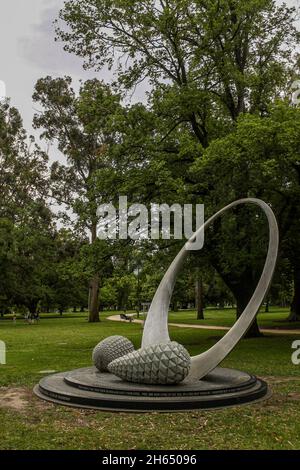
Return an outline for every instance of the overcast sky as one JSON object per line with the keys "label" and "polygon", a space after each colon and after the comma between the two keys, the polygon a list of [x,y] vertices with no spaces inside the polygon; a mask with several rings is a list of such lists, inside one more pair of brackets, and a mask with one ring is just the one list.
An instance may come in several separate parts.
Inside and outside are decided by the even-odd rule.
{"label": "overcast sky", "polygon": [[[31,123],[34,112],[34,106],[31,99],[34,86],[38,78],[48,75],[56,76],[71,75],[77,84],[80,79],[95,77],[108,81],[110,77],[107,72],[97,73],[83,70],[81,60],[75,56],[64,52],[61,44],[54,42],[54,35],[53,20],[57,17],[59,10],[63,5],[64,0],[1,0],[0,17],[0,80],[5,81],[7,94],[11,99],[11,103],[19,109],[23,117],[25,129],[32,133]],[[299,6],[299,0],[289,0],[285,3]],[[143,91],[139,90],[135,100],[142,99]]]}

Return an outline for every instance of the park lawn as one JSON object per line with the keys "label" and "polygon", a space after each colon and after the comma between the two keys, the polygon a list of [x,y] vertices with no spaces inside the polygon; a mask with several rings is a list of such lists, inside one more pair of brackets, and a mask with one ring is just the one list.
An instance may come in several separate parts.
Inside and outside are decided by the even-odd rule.
{"label": "park lawn", "polygon": [[[203,325],[232,326],[236,319],[236,309],[227,308],[223,309],[208,308],[204,310],[204,320],[197,320],[195,310],[180,311],[174,312],[170,312],[169,321],[179,323],[187,323]],[[270,307],[269,313],[265,313],[263,307],[258,315],[258,323],[261,328],[290,329],[300,328],[300,322],[288,322],[287,319],[289,315],[289,309],[287,308]]]}
{"label": "park lawn", "polygon": [[[275,336],[267,335],[263,338],[243,340],[224,362],[224,366],[239,368],[266,378],[274,393],[269,400],[251,405],[214,411],[195,411],[183,413],[163,414],[156,413],[144,414],[114,413],[73,409],[46,403],[33,396],[32,388],[43,375],[40,371],[52,370],[62,371],[91,365],[91,352],[96,343],[107,336],[118,334],[126,336],[133,341],[136,347],[140,345],[142,330],[139,324],[120,323],[107,320],[111,312],[103,315],[103,322],[89,325],[84,314],[67,314],[61,318],[54,315],[44,316],[38,324],[29,325],[20,320],[15,324],[9,320],[0,321],[0,339],[7,343],[7,365],[0,367],[0,410],[1,430],[0,449],[237,449],[300,449],[300,367],[291,363],[291,343],[300,336]],[[170,328],[172,339],[183,343],[192,355],[211,347],[225,332],[188,329],[174,328]],[[225,323],[228,313],[217,311],[220,317]],[[180,312],[173,314],[180,316],[193,314]]]}

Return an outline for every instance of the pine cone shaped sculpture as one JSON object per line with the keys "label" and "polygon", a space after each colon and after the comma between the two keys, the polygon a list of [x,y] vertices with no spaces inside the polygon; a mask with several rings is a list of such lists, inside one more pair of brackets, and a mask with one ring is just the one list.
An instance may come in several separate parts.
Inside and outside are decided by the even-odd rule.
{"label": "pine cone shaped sculpture", "polygon": [[129,353],[134,351],[134,347],[130,340],[125,337],[115,335],[117,336],[111,336],[103,340],[94,348],[92,358],[94,364],[99,371],[103,372],[107,372],[107,368],[110,362],[116,359]]}
{"label": "pine cone shaped sculpture", "polygon": [[113,361],[108,365],[108,371],[126,381],[131,382],[149,384],[176,384],[181,382],[188,375],[191,363],[190,355],[185,348],[176,342],[171,342],[167,343],[154,345],[132,352]]}

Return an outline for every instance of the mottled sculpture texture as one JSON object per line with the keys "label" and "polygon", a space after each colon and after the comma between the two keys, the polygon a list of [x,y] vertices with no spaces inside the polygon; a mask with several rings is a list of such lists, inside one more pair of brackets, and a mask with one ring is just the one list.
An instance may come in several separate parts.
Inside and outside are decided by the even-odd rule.
{"label": "mottled sculpture texture", "polygon": [[99,371],[103,372],[107,372],[107,368],[110,363],[116,359],[129,353],[134,351],[134,347],[130,340],[124,337],[120,336],[112,336],[107,338],[102,341],[94,348],[92,358],[94,364]]}
{"label": "mottled sculpture texture", "polygon": [[185,348],[176,342],[169,342],[164,344],[156,344],[130,353],[111,362],[107,368],[110,372],[126,381],[130,382],[150,384],[176,384],[181,382],[188,375],[190,367],[191,361],[189,354]]}

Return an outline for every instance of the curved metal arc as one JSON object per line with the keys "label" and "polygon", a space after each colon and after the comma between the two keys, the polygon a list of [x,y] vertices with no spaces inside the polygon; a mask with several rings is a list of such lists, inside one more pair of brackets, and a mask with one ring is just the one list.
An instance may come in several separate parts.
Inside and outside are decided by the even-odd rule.
{"label": "curved metal arc", "polygon": [[278,228],[275,216],[272,210],[264,201],[253,198],[247,198],[233,202],[222,209],[215,214],[204,223],[184,246],[172,262],[161,282],[156,292],[150,307],[145,324],[142,343],[142,348],[152,344],[163,343],[170,341],[168,330],[168,314],[169,306],[177,275],[179,272],[189,252],[186,247],[190,243],[217,218],[227,210],[241,204],[250,203],[257,205],[262,209],[267,217],[269,225],[269,241],[267,257],[262,274],[255,290],[248,304],[240,317],[228,332],[211,348],[207,351],[199,355],[192,357],[192,363],[190,372],[187,380],[191,380],[200,379],[220,364],[236,345],[246,332],[251,325],[261,305],[270,285],[275,268],[278,251],[279,239]]}

